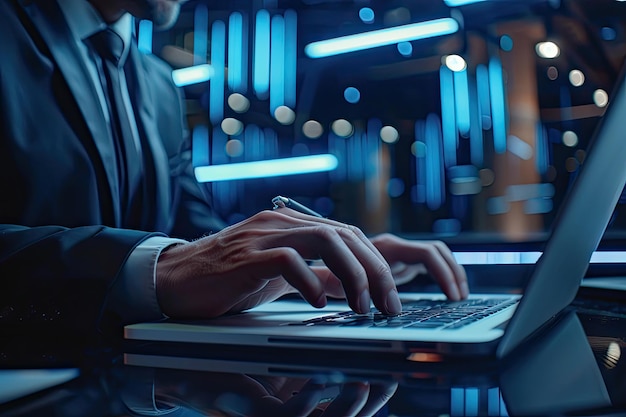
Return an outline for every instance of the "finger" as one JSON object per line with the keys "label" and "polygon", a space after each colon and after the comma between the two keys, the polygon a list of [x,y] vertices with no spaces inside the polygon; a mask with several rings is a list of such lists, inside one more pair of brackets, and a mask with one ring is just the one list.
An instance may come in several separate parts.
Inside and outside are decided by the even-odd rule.
{"label": "finger", "polygon": [[264,271],[264,275],[274,277],[281,276],[303,296],[303,298],[313,306],[320,308],[326,306],[326,297],[323,286],[318,278],[295,249],[290,247],[278,247],[260,251],[251,261],[251,268]]}
{"label": "finger", "polygon": [[281,211],[291,217],[298,219],[315,223],[322,223],[331,226],[345,228],[350,230],[358,236],[360,240],[374,252],[382,261],[386,262],[385,258],[360,229],[351,225],[330,219],[308,215],[285,207],[275,210],[277,211]]}
{"label": "finger", "polygon": [[346,295],[341,282],[332,272],[330,269],[324,266],[311,266],[311,269],[316,275],[322,284],[324,288],[326,295],[331,297],[338,298],[345,298]]}
{"label": "finger", "polygon": [[351,382],[343,385],[340,393],[328,406],[322,415],[326,417],[340,417],[355,416],[363,407],[366,403],[369,395],[370,385],[366,382]]}
{"label": "finger", "polygon": [[263,246],[271,247],[272,245],[293,247],[304,257],[321,257],[325,264],[342,282],[346,293],[349,305],[355,311],[361,313],[369,312],[371,297],[379,309],[384,313],[393,314],[399,313],[401,309],[397,292],[389,266],[386,261],[382,261],[350,228],[334,227],[319,224],[314,226],[297,228],[279,231],[269,234],[263,238]]}
{"label": "finger", "polygon": [[271,414],[273,415],[296,416],[306,416],[311,414],[324,398],[328,387],[325,384],[315,380],[309,380],[295,395],[284,403],[279,412],[279,414]]}
{"label": "finger", "polygon": [[446,244],[440,241],[434,242],[435,246],[439,251],[442,256],[452,271],[458,289],[460,294],[460,298],[464,299],[468,297],[469,293],[469,289],[467,277],[465,270],[462,265],[459,264],[454,257],[454,255]]}
{"label": "finger", "polygon": [[370,385],[370,392],[367,401],[358,414],[359,417],[364,416],[373,416],[382,409],[395,393],[398,387],[398,382],[389,381],[391,382],[384,382]]}
{"label": "finger", "polygon": [[464,282],[463,287],[467,285],[465,272],[461,266],[456,263],[452,254],[443,242],[434,242],[412,241],[401,239],[395,236],[386,234],[375,238],[376,245],[385,255],[391,263],[400,262],[412,264],[423,263],[431,275],[438,283],[448,298],[455,300],[460,300],[462,291],[459,284]]}

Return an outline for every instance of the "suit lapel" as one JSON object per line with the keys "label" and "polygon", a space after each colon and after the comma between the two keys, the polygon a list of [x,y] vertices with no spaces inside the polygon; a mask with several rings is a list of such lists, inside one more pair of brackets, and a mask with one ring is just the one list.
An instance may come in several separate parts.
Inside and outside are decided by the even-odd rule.
{"label": "suit lapel", "polygon": [[93,138],[96,147],[100,155],[109,185],[113,204],[115,224],[120,226],[121,222],[118,182],[116,167],[116,158],[109,129],[105,119],[101,105],[97,100],[98,95],[91,79],[65,21],[61,11],[55,1],[46,0],[23,6],[25,10],[29,15],[46,42],[55,61],[80,109]]}

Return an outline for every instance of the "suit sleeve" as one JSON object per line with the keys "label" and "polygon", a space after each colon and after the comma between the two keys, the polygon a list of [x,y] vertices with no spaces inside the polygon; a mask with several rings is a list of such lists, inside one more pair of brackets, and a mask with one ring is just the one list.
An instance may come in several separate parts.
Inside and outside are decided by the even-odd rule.
{"label": "suit sleeve", "polygon": [[0,225],[0,328],[3,334],[20,334],[32,329],[44,332],[53,331],[55,335],[78,336],[88,338],[98,337],[102,333],[119,332],[121,328],[119,318],[103,309],[110,291],[125,261],[136,246],[147,238],[158,234],[96,226],[69,228],[57,226],[28,227],[13,225]]}

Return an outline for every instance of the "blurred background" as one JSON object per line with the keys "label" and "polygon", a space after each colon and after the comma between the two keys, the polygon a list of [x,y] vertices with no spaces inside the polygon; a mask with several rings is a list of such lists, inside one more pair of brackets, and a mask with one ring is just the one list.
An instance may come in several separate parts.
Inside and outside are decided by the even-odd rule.
{"label": "blurred background", "polygon": [[[585,160],[587,145],[608,103],[626,54],[626,2],[613,0],[196,0],[185,3],[178,24],[166,32],[154,32],[149,21],[138,22],[139,48],[164,58],[175,69],[173,76],[185,92],[195,174],[227,222],[233,223],[271,206],[271,198],[279,194],[292,197],[328,217],[358,225],[368,234],[389,231],[412,237],[437,237],[457,245],[543,242],[565,194]],[[621,200],[608,232],[614,241],[620,241],[626,222]]]}

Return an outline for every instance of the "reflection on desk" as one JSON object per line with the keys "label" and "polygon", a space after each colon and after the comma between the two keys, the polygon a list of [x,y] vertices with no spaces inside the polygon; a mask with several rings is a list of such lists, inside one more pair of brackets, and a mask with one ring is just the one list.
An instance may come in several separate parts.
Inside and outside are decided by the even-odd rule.
{"label": "reflection on desk", "polygon": [[129,346],[124,354],[112,360],[108,366],[83,369],[79,377],[61,385],[0,405],[0,416],[185,416],[339,416],[364,415],[387,416],[477,416],[626,415],[626,373],[621,353],[624,347],[624,320],[569,312],[533,340],[502,361],[488,360],[477,362],[473,360],[442,361],[435,355],[416,354],[408,358],[310,352],[305,355],[300,352],[221,349],[196,351],[155,344]]}

